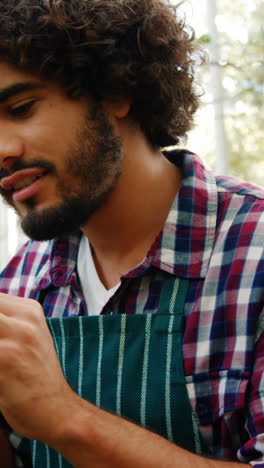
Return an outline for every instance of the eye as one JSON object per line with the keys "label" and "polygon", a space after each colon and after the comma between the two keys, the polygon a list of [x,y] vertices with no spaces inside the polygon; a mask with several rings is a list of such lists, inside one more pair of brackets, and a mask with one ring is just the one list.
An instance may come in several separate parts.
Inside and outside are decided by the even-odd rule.
{"label": "eye", "polygon": [[10,115],[15,118],[26,117],[30,114],[29,113],[35,102],[35,101],[32,100],[15,106],[11,108],[10,109]]}

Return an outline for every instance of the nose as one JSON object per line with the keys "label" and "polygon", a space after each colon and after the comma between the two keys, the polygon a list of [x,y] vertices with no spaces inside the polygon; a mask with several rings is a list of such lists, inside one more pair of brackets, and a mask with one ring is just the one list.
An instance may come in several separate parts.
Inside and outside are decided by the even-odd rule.
{"label": "nose", "polygon": [[11,168],[15,161],[23,156],[24,150],[24,145],[22,139],[18,136],[14,134],[14,132],[7,131],[7,130],[4,126],[3,128],[0,122],[0,167],[7,170]]}

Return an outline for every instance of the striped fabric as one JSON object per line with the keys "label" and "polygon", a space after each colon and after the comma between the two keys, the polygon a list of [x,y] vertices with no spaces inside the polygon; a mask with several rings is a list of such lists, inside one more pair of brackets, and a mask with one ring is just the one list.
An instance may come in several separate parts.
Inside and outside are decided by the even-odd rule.
{"label": "striped fabric", "polygon": [[[159,307],[161,288],[167,274],[189,279],[190,284],[185,306],[185,328],[183,348],[185,374],[190,400],[206,445],[213,456],[252,463],[252,466],[264,467],[264,380],[263,375],[264,319],[264,192],[259,188],[239,181],[233,178],[215,177],[205,169],[198,157],[188,152],[175,152],[167,155],[171,161],[182,165],[183,179],[181,188],[174,202],[164,227],[149,251],[143,263],[123,276],[120,287],[106,305],[102,314],[135,314],[156,313]],[[0,290],[11,294],[35,298],[41,302],[47,317],[83,316],[88,313],[78,282],[76,264],[80,234],[51,242],[29,242],[7,266],[0,280]]]}
{"label": "striped fabric", "polygon": [[[84,398],[104,409],[110,411],[144,426],[195,453],[201,453],[201,448],[198,424],[193,417],[187,393],[183,369],[181,344],[182,334],[182,323],[185,298],[189,281],[171,277],[165,285],[166,293],[162,295],[163,312],[155,314],[143,314],[135,316],[121,314],[96,317],[52,318],[47,320],[65,376],[73,389],[82,394]],[[60,466],[66,468],[72,466],[52,449],[41,443],[32,441],[33,468]]]}

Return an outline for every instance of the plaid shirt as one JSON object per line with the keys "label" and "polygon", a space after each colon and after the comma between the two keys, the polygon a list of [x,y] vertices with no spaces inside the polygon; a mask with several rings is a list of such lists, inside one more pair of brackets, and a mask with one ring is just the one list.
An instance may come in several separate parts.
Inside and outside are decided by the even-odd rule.
{"label": "plaid shirt", "polygon": [[[129,314],[154,313],[158,310],[161,287],[166,276],[171,275],[189,278],[189,288],[185,306],[185,328],[183,346],[185,375],[190,401],[198,420],[201,433],[208,451],[216,458],[240,461],[264,468],[264,379],[262,370],[264,366],[264,254],[264,190],[228,177],[215,177],[205,169],[198,157],[190,153],[179,151],[168,154],[168,158],[177,165],[182,165],[182,186],[172,207],[164,227],[141,264],[121,278],[121,285],[101,313],[122,313]],[[3,273],[0,282],[0,290],[9,294],[35,298],[42,303],[46,316],[52,317],[82,315],[87,313],[76,270],[76,262],[80,237],[79,233],[74,236],[48,242],[29,241],[12,260]],[[18,452],[26,443],[12,433],[11,439]]]}

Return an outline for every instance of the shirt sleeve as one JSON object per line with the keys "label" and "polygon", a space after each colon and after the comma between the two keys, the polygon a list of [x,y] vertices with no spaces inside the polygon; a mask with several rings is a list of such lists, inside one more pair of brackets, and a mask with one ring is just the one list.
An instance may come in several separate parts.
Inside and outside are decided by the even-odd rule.
{"label": "shirt sleeve", "polygon": [[264,468],[264,307],[259,321],[255,354],[255,363],[248,396],[248,409],[249,407],[246,429],[250,437],[248,441],[238,450],[238,459],[245,463],[249,463],[256,468]]}

